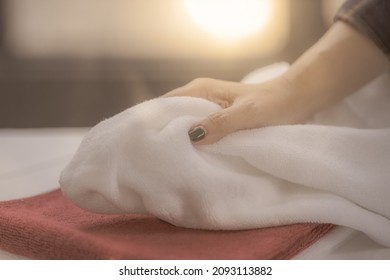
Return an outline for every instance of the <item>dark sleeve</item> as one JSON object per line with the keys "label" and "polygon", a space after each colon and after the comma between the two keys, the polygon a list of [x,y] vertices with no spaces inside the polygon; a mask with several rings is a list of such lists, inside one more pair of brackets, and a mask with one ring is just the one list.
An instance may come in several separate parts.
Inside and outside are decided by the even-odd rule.
{"label": "dark sleeve", "polygon": [[347,0],[341,7],[335,16],[335,20],[340,20],[349,24],[363,34],[370,38],[386,55],[390,55],[390,0]]}

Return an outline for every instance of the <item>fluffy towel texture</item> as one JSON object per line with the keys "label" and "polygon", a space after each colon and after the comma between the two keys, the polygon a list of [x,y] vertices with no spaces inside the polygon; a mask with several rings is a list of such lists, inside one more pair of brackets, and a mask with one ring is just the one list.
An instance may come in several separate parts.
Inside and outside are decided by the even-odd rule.
{"label": "fluffy towel texture", "polygon": [[307,124],[278,126],[236,132],[213,144],[198,148],[193,146],[187,136],[188,128],[219,108],[216,104],[198,98],[184,97],[159,98],[142,103],[98,124],[86,136],[74,157],[62,174],[60,182],[64,194],[80,207],[100,213],[148,213],[175,225],[189,228],[234,230],[258,228],[304,222],[330,223],[347,226],[363,232],[382,245],[390,246],[390,93],[390,79],[388,73],[333,108],[320,114]]}
{"label": "fluffy towel texture", "polygon": [[289,259],[316,241],[333,227],[332,225],[318,224],[300,224],[266,229],[243,231],[213,231],[186,229],[173,226],[151,216],[141,215],[124,215],[116,216],[100,215],[85,211],[73,205],[64,197],[60,191],[56,191],[28,199],[0,203],[0,248],[16,254],[36,259]]}

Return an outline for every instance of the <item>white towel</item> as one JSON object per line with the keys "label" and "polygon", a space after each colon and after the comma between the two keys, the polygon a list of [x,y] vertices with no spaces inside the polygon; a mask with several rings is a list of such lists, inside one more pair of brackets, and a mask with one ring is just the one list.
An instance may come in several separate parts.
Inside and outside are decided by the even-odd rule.
{"label": "white towel", "polygon": [[[74,157],[61,175],[60,184],[65,195],[78,206],[98,213],[149,213],[177,226],[207,229],[248,229],[304,222],[330,223],[347,226],[363,232],[382,245],[390,246],[390,74],[385,74],[372,83],[328,110],[319,114],[305,125],[284,125],[236,132],[211,145],[196,147],[190,142],[187,132],[190,127],[211,113],[220,109],[216,104],[202,99],[189,97],[161,97],[137,105],[94,126],[85,137]],[[261,72],[244,81],[251,82],[262,79]],[[283,66],[275,65],[276,72]]]}

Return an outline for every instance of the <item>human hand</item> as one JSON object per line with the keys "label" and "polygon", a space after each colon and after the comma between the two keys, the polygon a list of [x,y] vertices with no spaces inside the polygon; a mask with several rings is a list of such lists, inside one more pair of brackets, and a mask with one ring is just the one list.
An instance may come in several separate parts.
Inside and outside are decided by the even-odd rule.
{"label": "human hand", "polygon": [[197,79],[182,87],[170,92],[164,96],[191,96],[204,98],[220,105],[221,109],[207,117],[201,122],[190,129],[189,134],[191,140],[197,144],[209,144],[217,141],[226,135],[238,130],[257,128],[274,125],[301,123],[316,113],[336,103],[351,94],[389,69],[389,58],[373,42],[349,25],[339,21],[335,23],[319,41],[305,52],[280,76],[264,83],[255,85],[224,81],[205,78]]}
{"label": "human hand", "polygon": [[261,84],[247,84],[204,78],[196,79],[184,86],[176,89],[164,95],[165,97],[176,96],[190,96],[203,98],[218,104],[222,109],[208,116],[201,122],[192,127],[188,132],[191,140],[198,145],[209,144],[214,143],[228,134],[240,130],[257,128],[274,125],[299,123],[305,120],[308,116],[308,112],[304,108],[304,104],[296,98],[298,92],[295,88],[286,78],[282,76]]}

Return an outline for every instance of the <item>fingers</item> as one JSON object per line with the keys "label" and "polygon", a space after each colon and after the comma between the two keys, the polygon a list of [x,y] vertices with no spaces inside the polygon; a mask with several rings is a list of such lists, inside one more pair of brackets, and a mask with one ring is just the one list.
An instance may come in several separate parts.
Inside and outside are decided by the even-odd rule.
{"label": "fingers", "polygon": [[206,99],[208,99],[207,96],[210,89],[210,88],[213,88],[212,84],[214,80],[207,78],[198,78],[181,87],[175,89],[163,95],[163,97],[182,96],[189,96],[198,97]]}
{"label": "fingers", "polygon": [[[252,103],[252,97],[247,93],[252,93],[257,91],[256,87],[235,82],[224,81],[205,78],[199,78],[180,88],[178,88],[164,95],[164,97],[179,96],[189,96],[202,98],[218,104],[223,109],[213,114],[212,114],[200,123],[189,130],[188,134],[191,140],[194,144],[201,145],[214,143],[230,133],[238,130],[253,127],[251,116],[255,115],[250,111],[248,112],[247,108],[253,108]],[[243,100],[239,99],[244,96],[248,96]],[[241,102],[249,98],[249,102]]]}
{"label": "fingers", "polygon": [[245,121],[245,112],[241,112],[241,109],[237,106],[231,106],[231,107],[224,109],[210,115],[200,123],[190,129],[188,133],[190,139],[194,144],[199,145],[211,144],[219,140],[228,134],[238,130],[246,126]]}
{"label": "fingers", "polygon": [[186,85],[175,89],[161,96],[163,97],[188,96],[202,98],[217,104],[222,108],[226,108],[230,106],[239,95],[241,95],[238,90],[233,90],[237,87],[237,83],[218,80],[207,78],[199,78],[192,81]]}

